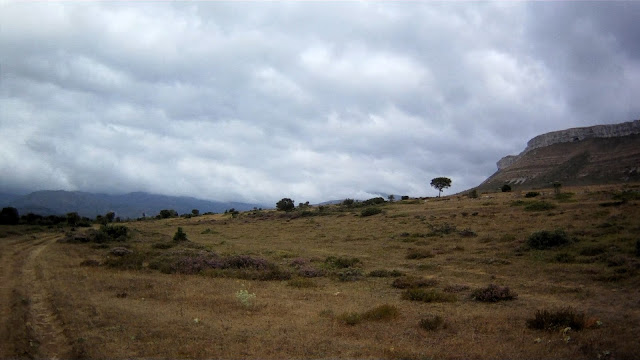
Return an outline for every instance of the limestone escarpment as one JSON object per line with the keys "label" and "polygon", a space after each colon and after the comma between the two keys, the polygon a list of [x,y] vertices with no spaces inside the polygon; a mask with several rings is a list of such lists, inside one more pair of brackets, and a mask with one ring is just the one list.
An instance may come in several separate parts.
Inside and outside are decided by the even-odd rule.
{"label": "limestone escarpment", "polygon": [[589,127],[575,128],[564,130],[551,132],[537,136],[528,141],[527,146],[523,152],[516,156],[512,155],[505,156],[496,163],[499,170],[505,169],[516,162],[521,157],[532,150],[560,143],[568,143],[581,141],[594,138],[604,138],[621,137],[636,134],[640,134],[640,120],[617,124],[605,125],[601,125]]}
{"label": "limestone escarpment", "polygon": [[557,131],[538,136],[529,141],[526,149],[517,156],[507,156],[498,161],[498,171],[479,186],[478,190],[495,190],[506,184],[521,189],[528,189],[546,187],[557,181],[567,185],[582,185],[633,182],[640,181],[640,119],[636,121],[613,125],[606,125]]}

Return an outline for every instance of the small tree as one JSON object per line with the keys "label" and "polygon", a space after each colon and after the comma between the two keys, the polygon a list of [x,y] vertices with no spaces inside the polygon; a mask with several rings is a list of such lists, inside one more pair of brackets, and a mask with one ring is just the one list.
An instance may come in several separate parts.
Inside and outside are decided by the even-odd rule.
{"label": "small tree", "polygon": [[66,214],[66,219],[69,226],[75,226],[80,222],[81,218],[78,214],[77,212],[71,212]]}
{"label": "small tree", "polygon": [[115,218],[115,212],[107,212],[105,216],[108,222],[113,222]]}
{"label": "small tree", "polygon": [[192,209],[191,213],[192,213],[193,216],[199,216],[200,213],[198,209]]}
{"label": "small tree", "polygon": [[562,185],[560,182],[555,182],[551,185],[553,185],[554,191],[556,195],[557,195],[561,193],[561,189]]}
{"label": "small tree", "polygon": [[293,200],[289,198],[284,198],[282,199],[276,203],[276,209],[280,211],[291,211],[295,209],[295,204]]}
{"label": "small tree", "polygon": [[438,177],[431,180],[431,186],[439,190],[439,194],[438,197],[440,197],[440,195],[443,190],[443,189],[448,188],[451,186],[451,179],[444,177]]}
{"label": "small tree", "polygon": [[182,228],[180,227],[179,226],[176,232],[173,237],[173,241],[177,242],[188,241],[186,233],[184,233]]}
{"label": "small tree", "polygon": [[18,224],[20,219],[19,214],[17,209],[13,207],[6,207],[1,210],[0,215],[0,224],[7,225],[13,225]]}
{"label": "small tree", "polygon": [[396,197],[392,194],[387,196],[389,197],[388,198],[389,202],[394,202],[395,198]]}

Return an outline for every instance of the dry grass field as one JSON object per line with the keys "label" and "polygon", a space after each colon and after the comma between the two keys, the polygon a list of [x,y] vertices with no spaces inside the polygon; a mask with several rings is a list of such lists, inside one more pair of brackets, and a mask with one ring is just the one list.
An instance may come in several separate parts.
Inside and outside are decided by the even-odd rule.
{"label": "dry grass field", "polygon": [[[242,213],[234,217],[224,214],[121,223],[129,229],[125,241],[84,242],[69,235],[72,230],[17,226],[0,228],[0,358],[180,358],[271,359],[298,358],[481,359],[627,359],[640,357],[640,186],[566,187],[559,198],[549,189],[538,196],[525,198],[525,192],[481,194],[477,199],[461,196],[399,201],[375,206],[383,212],[362,217],[363,208],[336,205],[291,212],[259,211]],[[171,240],[179,227],[186,233],[187,241]],[[114,247],[122,247],[120,256],[114,255]],[[73,233],[81,234],[88,229],[77,228]]]}

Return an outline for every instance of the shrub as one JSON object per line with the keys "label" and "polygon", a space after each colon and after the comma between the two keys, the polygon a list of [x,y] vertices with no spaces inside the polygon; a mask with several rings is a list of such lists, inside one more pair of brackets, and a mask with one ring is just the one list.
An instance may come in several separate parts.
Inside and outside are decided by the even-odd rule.
{"label": "shrub", "polygon": [[533,201],[523,208],[527,211],[543,211],[555,209],[557,206],[554,204],[543,201]]}
{"label": "shrub", "polygon": [[579,312],[572,308],[567,307],[565,308],[553,311],[543,310],[537,310],[535,313],[534,318],[526,320],[527,327],[531,329],[542,330],[556,330],[560,328],[571,327],[571,329],[577,331],[582,330],[585,326],[585,315],[583,312]]}
{"label": "shrub", "polygon": [[555,261],[562,263],[571,263],[575,261],[575,256],[571,254],[564,252],[562,253],[558,253],[554,258]]}
{"label": "shrub", "polygon": [[342,203],[343,206],[350,207],[354,205],[355,201],[354,199],[346,198]]}
{"label": "shrub", "polygon": [[468,197],[470,198],[477,199],[478,197],[478,193],[476,189],[474,189],[468,193]]}
{"label": "shrub", "polygon": [[640,257],[640,240],[638,240],[636,241],[635,250],[635,255],[639,257]]}
{"label": "shrub", "polygon": [[307,278],[296,277],[288,281],[287,285],[292,287],[299,288],[312,288],[317,286],[317,285],[314,281]]}
{"label": "shrub", "polygon": [[455,302],[457,299],[454,294],[446,293],[441,293],[434,290],[427,290],[420,288],[412,288],[406,290],[402,295],[402,299],[406,300],[426,302]]}
{"label": "shrub", "polygon": [[347,325],[353,326],[358,324],[364,321],[388,321],[398,317],[399,315],[399,310],[396,306],[385,304],[376,307],[367,311],[363,313],[351,312],[347,312],[339,315],[337,319]]}
{"label": "shrub", "polygon": [[416,259],[433,258],[435,255],[430,251],[426,249],[408,249],[406,257],[408,259]]}
{"label": "shrub", "polygon": [[532,192],[527,192],[525,195],[526,198],[531,198],[536,197],[540,195],[540,193],[538,192],[530,191]]}
{"label": "shrub", "polygon": [[356,268],[347,268],[341,270],[337,272],[336,273],[337,276],[339,281],[346,282],[356,281],[362,278],[363,275],[361,270]]}
{"label": "shrub", "polygon": [[424,318],[421,319],[419,323],[420,328],[421,328],[428,331],[434,331],[446,327],[444,320],[441,316],[435,315],[437,316],[431,316]]}
{"label": "shrub", "polygon": [[453,285],[449,285],[444,288],[443,291],[449,293],[455,293],[465,291],[470,289],[471,288],[467,285],[457,284],[451,284]]}
{"label": "shrub", "polygon": [[511,192],[512,189],[510,185],[506,184],[505,184],[501,187],[501,191],[504,192]]}
{"label": "shrub", "polygon": [[324,275],[324,271],[310,266],[306,266],[298,268],[298,274],[299,276],[307,278],[320,277]]}
{"label": "shrub", "polygon": [[437,285],[438,281],[434,279],[427,279],[419,277],[411,276],[404,276],[396,279],[392,282],[391,286],[395,288],[402,289],[416,288],[431,287]]}
{"label": "shrub", "polygon": [[485,288],[476,289],[472,292],[471,297],[474,300],[484,302],[495,302],[509,300],[513,300],[517,298],[517,294],[513,292],[512,293],[508,287],[503,287],[492,284]]}
{"label": "shrub", "polygon": [[347,257],[340,257],[330,256],[325,259],[325,265],[332,268],[347,268],[355,266],[361,262],[359,258],[355,257],[351,258]]}
{"label": "shrub", "polygon": [[589,246],[584,248],[580,250],[579,254],[585,256],[596,256],[602,254],[606,252],[606,246],[602,245],[595,245],[593,246]]}
{"label": "shrub", "polygon": [[367,275],[370,277],[398,277],[403,275],[402,271],[396,270],[390,270],[392,271],[386,270],[373,270]]}
{"label": "shrub", "polygon": [[459,232],[459,234],[460,236],[465,237],[477,237],[477,233],[476,233],[470,229],[465,229]]}
{"label": "shrub", "polygon": [[354,312],[350,312],[352,313],[344,313],[338,316],[338,320],[346,324],[347,325],[353,326],[358,324],[362,322],[362,315],[358,313]]}
{"label": "shrub", "polygon": [[445,235],[450,234],[456,231],[456,226],[448,223],[442,223],[444,224],[436,225],[429,225],[431,232],[430,236]]}
{"label": "shrub", "polygon": [[559,229],[552,232],[544,230],[536,232],[530,235],[527,241],[527,245],[535,249],[546,249],[563,245],[568,244],[570,239],[568,235],[562,230]]}
{"label": "shrub", "polygon": [[361,216],[363,217],[372,216],[378,214],[382,212],[382,209],[374,207],[368,207],[370,208],[363,209],[361,212]]}
{"label": "shrub", "polygon": [[145,260],[145,255],[141,253],[137,252],[133,252],[122,256],[112,256],[107,258],[104,263],[107,267],[115,268],[125,270],[138,270],[142,269],[143,265],[143,261]]}
{"label": "shrub", "polygon": [[396,306],[392,305],[384,304],[369,310],[362,314],[362,318],[365,320],[374,321],[383,321],[390,320],[396,318],[399,314],[399,310]]}
{"label": "shrub", "polygon": [[566,193],[560,193],[555,195],[555,199],[560,201],[563,202],[569,201],[574,195],[574,193],[568,192]]}
{"label": "shrub", "polygon": [[173,241],[176,242],[181,242],[189,240],[187,238],[187,237],[186,233],[184,233],[182,228],[180,227],[179,226],[176,232],[173,237]]}
{"label": "shrub", "polygon": [[127,240],[129,233],[128,228],[123,225],[102,225],[99,231],[105,235],[109,238],[109,240],[122,242]]}
{"label": "shrub", "polygon": [[364,201],[362,203],[363,206],[367,206],[374,205],[383,204],[385,203],[385,199],[382,197],[374,197],[376,198],[371,198]]}
{"label": "shrub", "polygon": [[295,209],[295,204],[293,200],[289,198],[284,198],[282,199],[276,203],[276,209],[279,211],[287,211],[287,212],[291,211]]}
{"label": "shrub", "polygon": [[152,243],[152,248],[157,249],[168,249],[174,246],[174,244],[170,243],[154,243],[153,245]]}

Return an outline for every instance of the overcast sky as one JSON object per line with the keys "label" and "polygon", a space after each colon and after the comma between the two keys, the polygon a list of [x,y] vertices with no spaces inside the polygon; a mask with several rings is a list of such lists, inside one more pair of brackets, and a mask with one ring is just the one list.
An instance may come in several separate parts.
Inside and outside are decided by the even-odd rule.
{"label": "overcast sky", "polygon": [[640,2],[421,2],[417,1],[249,2],[12,2],[0,1],[0,191],[73,190],[108,193],[145,192],[270,204],[284,197],[313,202],[349,197],[366,198],[377,193],[435,197],[437,191],[429,186],[431,178],[443,176],[453,179],[449,194],[476,186],[497,170],[495,163],[504,155],[521,153],[530,138],[546,132],[573,127],[624,122],[640,118]]}

